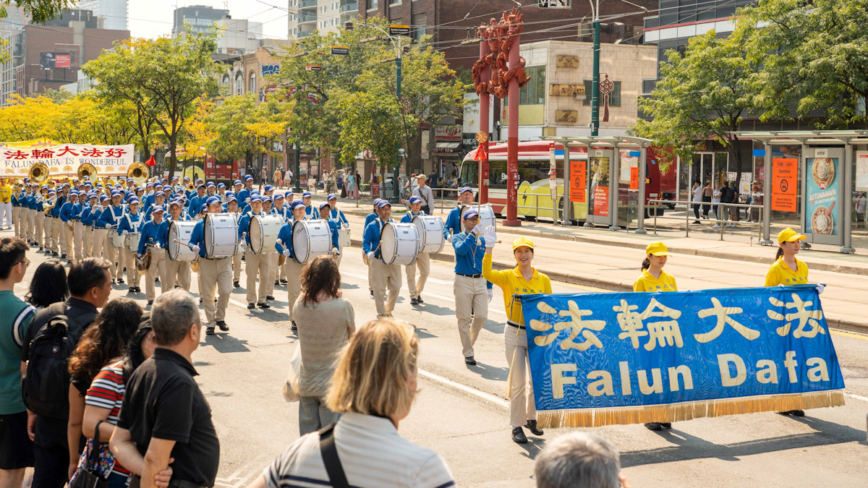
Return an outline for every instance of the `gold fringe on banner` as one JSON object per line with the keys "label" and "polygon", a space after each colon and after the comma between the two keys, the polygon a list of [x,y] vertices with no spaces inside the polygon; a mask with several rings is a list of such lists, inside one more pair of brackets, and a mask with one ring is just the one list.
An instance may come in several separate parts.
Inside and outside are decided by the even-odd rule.
{"label": "gold fringe on banner", "polygon": [[578,427],[596,427],[608,425],[649,423],[647,422],[675,422],[707,417],[714,417],[771,411],[778,412],[840,406],[844,406],[844,393],[840,390],[793,394],[717,399],[660,405],[618,407],[591,409],[575,409],[544,411],[537,411],[539,428]]}

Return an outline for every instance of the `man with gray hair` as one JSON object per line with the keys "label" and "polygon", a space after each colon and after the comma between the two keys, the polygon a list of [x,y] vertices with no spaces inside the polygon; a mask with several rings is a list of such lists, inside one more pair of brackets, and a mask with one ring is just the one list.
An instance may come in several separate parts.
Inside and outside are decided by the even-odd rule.
{"label": "man with gray hair", "polygon": [[118,422],[110,442],[110,449],[123,466],[143,466],[139,482],[142,488],[156,486],[160,472],[169,468],[170,458],[174,458],[171,468],[171,486],[213,487],[219,464],[219,442],[211,418],[210,407],[193,377],[198,374],[192,364],[192,353],[197,349],[202,334],[197,301],[187,291],[176,289],[158,296],[150,315],[155,336],[156,348],[152,356],[136,369],[128,381]]}
{"label": "man with gray hair", "polygon": [[625,477],[620,471],[619,453],[610,442],[594,434],[578,432],[561,436],[548,443],[546,447],[537,458],[535,464],[536,488],[631,488]]}

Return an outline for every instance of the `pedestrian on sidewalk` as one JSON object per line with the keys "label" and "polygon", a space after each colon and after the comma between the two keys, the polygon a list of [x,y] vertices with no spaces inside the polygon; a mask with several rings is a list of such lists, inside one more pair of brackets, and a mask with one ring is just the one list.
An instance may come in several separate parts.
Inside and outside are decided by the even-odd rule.
{"label": "pedestrian on sidewalk", "polygon": [[712,211],[715,216],[715,218],[718,222],[715,223],[714,228],[720,228],[720,212],[718,211],[719,205],[721,198],[722,193],[720,185],[716,185],[716,186],[713,192],[712,203]]}
{"label": "pedestrian on sidewalk", "polygon": [[[642,270],[640,275],[633,284],[633,292],[672,292],[677,291],[677,287],[675,278],[663,269],[671,253],[668,252],[668,247],[660,241],[651,243],[646,246],[646,257],[643,261],[641,266]],[[665,428],[671,428],[671,422],[649,422],[644,426],[650,430],[659,431]]]}
{"label": "pedestrian on sidewalk", "polygon": [[696,224],[700,224],[700,205],[697,204],[702,202],[702,188],[699,181],[695,181],[693,185],[692,192],[693,196],[692,200],[693,202],[693,210],[696,220],[693,222]]}
{"label": "pedestrian on sidewalk", "polygon": [[298,412],[300,437],[337,422],[339,416],[325,405],[325,397],[341,352],[356,331],[354,309],[350,302],[342,298],[340,272],[334,259],[327,255],[318,257],[305,266],[300,279],[304,292],[293,305],[293,319],[297,322],[301,362],[299,384],[300,403]]}
{"label": "pedestrian on sidewalk", "polygon": [[67,276],[65,268],[62,262],[56,259],[50,259],[38,266],[31,279],[28,292],[25,296],[25,301],[38,311],[43,309],[55,303],[65,301],[69,296],[69,291],[67,283]]}
{"label": "pedestrian on sidewalk", "polygon": [[[752,182],[751,205],[763,205],[763,197],[762,182],[758,181]],[[760,209],[756,208],[751,208],[749,212],[749,221],[751,222],[760,223]]]}
{"label": "pedestrian on sidewalk", "polygon": [[707,204],[712,201],[714,190],[713,192],[712,184],[710,180],[708,180],[702,192],[702,200],[705,204],[702,206],[703,214],[703,219],[708,219],[708,215],[712,205]]}
{"label": "pedestrian on sidewalk", "polygon": [[420,198],[422,202],[421,209],[426,215],[431,215],[435,208],[435,203],[433,193],[430,187],[426,185],[427,176],[423,173],[416,178],[417,184],[412,191],[412,195]]}
{"label": "pedestrian on sidewalk", "polygon": [[295,441],[250,484],[248,488],[280,488],[300,483],[305,486],[357,486],[391,488],[450,487],[455,485],[452,475],[442,457],[433,450],[415,445],[398,434],[399,425],[410,413],[418,387],[418,367],[419,341],[412,328],[390,319],[382,319],[364,324],[350,341],[338,364],[325,400],[329,410],[342,414],[339,421],[319,431],[308,434]]}
{"label": "pedestrian on sidewalk", "polygon": [[[373,285],[372,268],[371,261],[368,257],[367,253],[363,251],[363,261],[368,267],[368,281],[370,294],[373,299],[374,296]],[[363,232],[364,233],[368,225],[379,217],[379,214],[377,213],[378,205],[381,199],[377,198],[373,200],[373,209],[372,213],[366,216]]]}
{"label": "pedestrian on sidewalk", "polygon": [[513,241],[512,248],[517,265],[513,270],[497,271],[492,270],[493,249],[497,240],[496,232],[494,226],[487,226],[484,235],[486,249],[483,261],[482,273],[486,280],[501,288],[505,307],[508,314],[507,323],[504,332],[505,355],[509,365],[508,388],[510,403],[510,421],[513,442],[524,444],[529,441],[523,431],[523,427],[527,427],[535,436],[541,436],[545,433],[537,427],[537,417],[530,373],[526,326],[521,302],[515,299],[516,294],[552,294],[551,282],[548,276],[537,271],[532,265],[534,254],[534,246],[532,241],[524,236]]}

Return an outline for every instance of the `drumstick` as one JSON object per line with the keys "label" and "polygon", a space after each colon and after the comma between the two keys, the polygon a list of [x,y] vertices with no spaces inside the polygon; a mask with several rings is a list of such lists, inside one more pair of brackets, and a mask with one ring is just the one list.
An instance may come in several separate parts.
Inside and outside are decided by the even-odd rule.
{"label": "drumstick", "polygon": [[174,239],[174,242],[177,243],[188,246],[191,250],[192,250],[194,246],[188,243],[184,243],[184,242],[177,239]]}

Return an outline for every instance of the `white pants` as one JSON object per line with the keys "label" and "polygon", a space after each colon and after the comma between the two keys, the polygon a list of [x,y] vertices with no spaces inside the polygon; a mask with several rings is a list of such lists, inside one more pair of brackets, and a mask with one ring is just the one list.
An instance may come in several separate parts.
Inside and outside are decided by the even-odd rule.
{"label": "white pants", "polygon": [[274,296],[275,281],[278,276],[278,265],[279,255],[275,251],[270,253],[266,254],[268,263],[267,267],[268,273],[268,278],[265,284],[266,296]]}
{"label": "white pants", "polygon": [[456,275],[454,283],[455,308],[460,338],[464,357],[474,356],[473,346],[487,318],[488,310],[488,297],[485,279]]}
{"label": "white pants", "polygon": [[536,413],[532,382],[528,381],[530,376],[526,329],[520,329],[506,324],[504,332],[505,353],[510,369],[509,397],[510,403],[510,423],[512,428],[523,426],[530,420],[536,420]]}
{"label": "white pants", "polygon": [[155,279],[158,274],[160,276],[161,286],[161,294],[169,290],[165,288],[166,278],[164,272],[165,268],[161,268],[162,262],[167,259],[167,253],[165,249],[158,249],[154,247],[150,247],[151,257],[150,265],[146,277],[146,297],[148,301],[154,300],[156,296],[155,291]]}
{"label": "white pants", "polygon": [[[205,325],[210,328],[216,327],[216,321],[224,321],[232,287],[232,278],[231,259],[228,257],[216,259],[199,258],[200,267],[199,275],[200,279],[200,294],[206,318]],[[219,294],[216,308],[214,301],[215,294]]]}
{"label": "white pants", "polygon": [[[430,273],[430,257],[428,253],[419,253],[416,261],[414,264],[406,266],[407,283],[411,297],[417,297],[421,295],[424,289],[428,277]],[[416,271],[418,267],[419,275],[418,282],[416,279]]]}
{"label": "white pants", "polygon": [[288,283],[287,285],[288,301],[288,312],[290,321],[294,321],[293,314],[293,308],[301,292],[300,276],[305,265],[298,263],[294,258],[288,257],[284,265],[286,271]]}
{"label": "white pants", "polygon": [[22,207],[14,206],[12,209],[12,220],[14,228],[14,235],[17,237],[21,237],[22,234],[21,217],[20,218]]}
{"label": "white pants", "polygon": [[75,221],[73,231],[73,241],[74,257],[76,261],[80,261],[87,256],[84,250],[84,241],[85,225],[80,221]]}
{"label": "white pants", "polygon": [[242,253],[239,252],[232,257],[233,277],[233,282],[239,282],[241,274],[242,268]]}
{"label": "white pants", "polygon": [[[114,247],[113,241],[114,237],[117,232],[115,229],[107,229],[106,239],[103,251],[103,258],[107,259],[111,264],[110,269],[111,275],[113,280],[116,280],[119,276],[122,277],[122,273],[123,259],[118,256],[119,248]],[[154,261],[152,257],[151,267],[154,267]]]}
{"label": "white pants", "polygon": [[27,209],[22,212],[24,223],[24,234],[22,238],[29,242],[33,241],[33,230],[35,214],[35,210]]}
{"label": "white pants", "polygon": [[167,259],[164,263],[166,270],[166,283],[161,283],[161,287],[170,292],[174,287],[176,283],[180,285],[182,289],[188,292],[190,291],[191,283],[191,270],[188,261],[174,261]]}
{"label": "white pants", "polygon": [[139,287],[141,274],[140,276],[136,266],[136,261],[137,251],[131,251],[127,248],[124,248],[121,254],[124,259],[124,264],[126,267],[127,283],[129,288]]}
{"label": "white pants", "polygon": [[108,251],[104,248],[108,245],[108,229],[102,228],[94,228],[93,234],[92,255],[94,257],[100,258],[108,255]]}
{"label": "white pants", "polygon": [[13,208],[11,202],[0,202],[0,227],[4,227],[3,222],[5,218],[5,227],[13,227],[13,215],[12,210]]}
{"label": "white pants", "polygon": [[[247,249],[245,253],[246,273],[247,277],[246,284],[246,296],[248,304],[258,303],[261,304],[266,302],[267,284],[271,276],[269,269],[270,261],[270,256],[267,254],[256,254]],[[257,275],[259,278],[259,292],[257,298]]]}
{"label": "white pants", "polygon": [[[63,251],[62,254],[66,254],[68,259],[72,262],[74,258],[73,253],[74,222],[71,220],[67,222],[61,222],[62,247]],[[70,223],[73,224],[71,227]]]}
{"label": "white pants", "polygon": [[40,248],[43,246],[44,238],[44,225],[46,217],[43,212],[37,212],[34,220],[35,226],[34,240]]}
{"label": "white pants", "polygon": [[92,226],[85,226],[83,233],[83,249],[82,253],[85,258],[93,257],[94,237],[94,230]]}
{"label": "white pants", "polygon": [[[373,281],[373,289],[378,318],[379,317],[391,315],[395,307],[402,283],[400,265],[386,265],[380,258],[374,258],[371,263],[371,273]],[[388,287],[388,299],[386,302],[386,291]]]}

